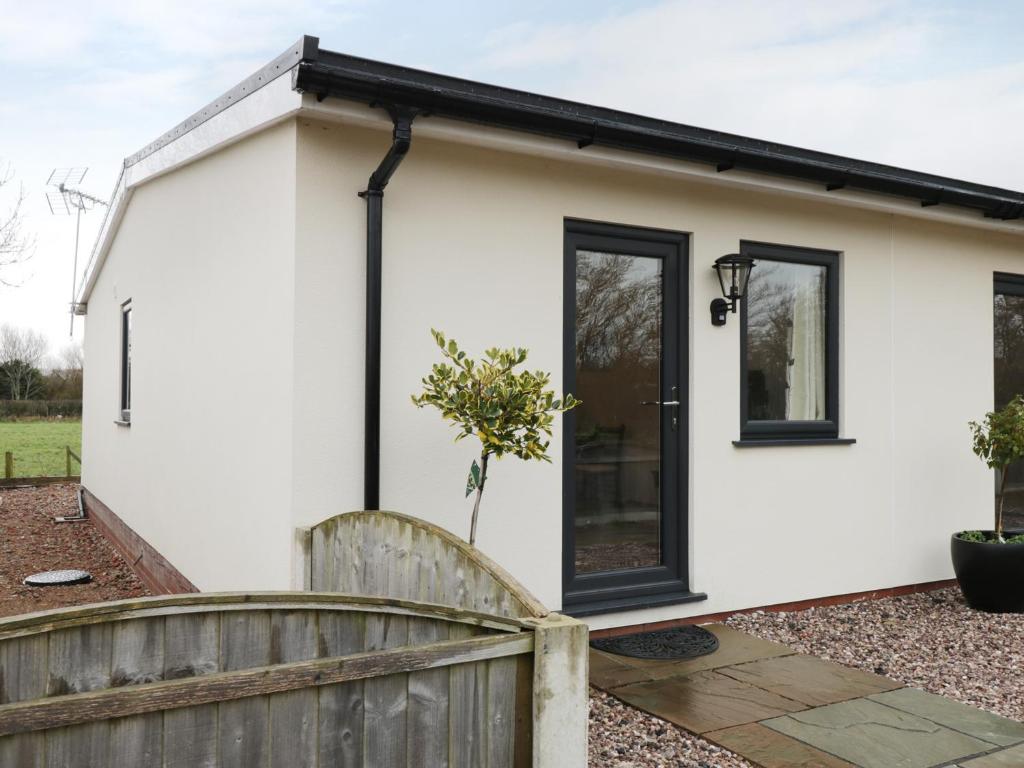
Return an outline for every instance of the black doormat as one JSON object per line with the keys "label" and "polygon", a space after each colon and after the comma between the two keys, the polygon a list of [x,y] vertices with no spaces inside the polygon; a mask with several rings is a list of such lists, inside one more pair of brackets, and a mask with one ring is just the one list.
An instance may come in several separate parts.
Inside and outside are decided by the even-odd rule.
{"label": "black doormat", "polygon": [[589,645],[595,649],[619,655],[638,658],[676,660],[690,659],[713,653],[718,647],[719,643],[717,637],[709,631],[695,625],[690,625],[670,629],[592,640]]}

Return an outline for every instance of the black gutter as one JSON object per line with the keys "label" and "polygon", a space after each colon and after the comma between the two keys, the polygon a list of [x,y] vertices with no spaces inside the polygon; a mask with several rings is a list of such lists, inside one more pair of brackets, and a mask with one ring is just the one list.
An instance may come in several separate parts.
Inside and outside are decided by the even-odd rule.
{"label": "black gutter", "polygon": [[1024,216],[1024,193],[993,187],[695,127],[359,58],[320,49],[299,63],[294,76],[295,89],[359,102],[399,104],[442,117],[570,140],[581,149],[595,145],[711,164],[722,172],[739,169],[814,182],[833,192],[845,188],[910,198],[924,205],[949,204],[976,210],[993,219],[1017,219]]}
{"label": "black gutter", "polygon": [[397,108],[389,108],[394,126],[391,147],[369,179],[366,190],[358,193],[367,202],[366,268],[365,386],[364,437],[364,510],[376,510],[380,508],[380,438],[382,263],[383,196],[385,187],[410,149],[415,112]]}

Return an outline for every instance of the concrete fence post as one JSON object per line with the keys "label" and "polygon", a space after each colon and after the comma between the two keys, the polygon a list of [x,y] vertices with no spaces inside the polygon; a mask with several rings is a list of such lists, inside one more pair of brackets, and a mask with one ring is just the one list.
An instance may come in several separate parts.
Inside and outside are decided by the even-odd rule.
{"label": "concrete fence post", "polygon": [[553,612],[544,618],[525,620],[535,629],[533,692],[533,768],[586,768],[588,759],[588,626],[582,622]]}

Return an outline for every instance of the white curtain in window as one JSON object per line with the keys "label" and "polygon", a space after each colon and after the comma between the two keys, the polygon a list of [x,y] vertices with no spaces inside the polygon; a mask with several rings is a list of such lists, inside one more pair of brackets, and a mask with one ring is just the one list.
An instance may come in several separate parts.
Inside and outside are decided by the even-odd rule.
{"label": "white curtain in window", "polygon": [[799,286],[794,299],[792,332],[790,336],[790,357],[788,369],[788,381],[786,415],[787,420],[825,420],[825,304],[823,280],[814,280]]}

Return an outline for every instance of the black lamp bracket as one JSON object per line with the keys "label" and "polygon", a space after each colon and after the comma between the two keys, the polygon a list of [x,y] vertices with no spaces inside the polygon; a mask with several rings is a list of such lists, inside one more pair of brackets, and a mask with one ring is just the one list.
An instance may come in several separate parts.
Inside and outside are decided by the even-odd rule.
{"label": "black lamp bracket", "polygon": [[731,311],[735,313],[737,306],[737,300],[728,301],[723,298],[715,298],[710,305],[711,321],[713,326],[723,326],[726,324],[727,314]]}

